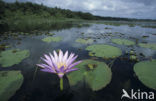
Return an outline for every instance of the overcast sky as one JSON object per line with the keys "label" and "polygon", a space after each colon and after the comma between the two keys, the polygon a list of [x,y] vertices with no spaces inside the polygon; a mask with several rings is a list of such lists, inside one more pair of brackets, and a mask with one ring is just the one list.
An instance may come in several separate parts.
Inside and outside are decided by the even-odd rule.
{"label": "overcast sky", "polygon": [[[89,12],[95,15],[105,16],[118,17],[138,18],[147,19],[156,19],[156,0],[18,0],[23,2],[28,1],[40,4],[42,3],[44,5],[51,7],[56,7],[56,6],[61,8],[68,9],[75,11],[78,11]],[[6,1],[11,2],[16,1],[16,0],[3,0]]]}

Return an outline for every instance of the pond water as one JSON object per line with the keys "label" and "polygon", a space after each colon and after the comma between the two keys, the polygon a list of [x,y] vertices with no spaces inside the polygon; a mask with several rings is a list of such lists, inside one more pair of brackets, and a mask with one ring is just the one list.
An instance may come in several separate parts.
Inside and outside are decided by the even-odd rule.
{"label": "pond water", "polygon": [[[126,52],[134,51],[139,61],[145,60],[156,59],[156,50],[148,48],[139,47],[138,43],[156,43],[156,28],[145,28],[138,25],[131,27],[127,25],[122,25],[118,26],[101,24],[94,23],[90,23],[89,22],[90,26],[75,27],[67,28],[68,29],[50,30],[48,33],[55,33],[53,37],[57,36],[62,37],[62,41],[58,42],[53,42],[47,43],[42,41],[43,38],[48,37],[47,31],[40,31],[41,34],[37,35],[36,34],[20,35],[16,37],[9,35],[7,39],[5,39],[6,35],[1,36],[1,43],[5,43],[10,46],[7,50],[17,48],[22,50],[27,49],[30,51],[30,56],[22,61],[21,63],[14,65],[10,67],[4,68],[0,66],[0,71],[7,70],[20,70],[24,76],[24,80],[22,85],[20,89],[11,97],[9,101],[121,101],[122,89],[126,89],[129,91],[132,89],[136,90],[140,89],[143,91],[151,91],[156,92],[156,91],[145,86],[139,81],[133,70],[134,65],[138,61],[133,61],[129,59],[129,54]],[[73,52],[78,55],[78,60],[91,59],[95,59],[87,54],[90,52],[84,49],[91,44],[82,44],[74,41],[79,38],[88,39],[92,39],[94,40],[92,44],[105,44],[114,46],[119,48],[122,50],[122,54],[120,57],[113,59],[109,59],[97,58],[97,60],[109,64],[114,61],[111,67],[112,74],[112,78],[110,83],[106,87],[101,89],[97,91],[92,91],[86,83],[84,83],[74,86],[70,86],[67,76],[64,76],[64,91],[60,91],[59,86],[59,78],[55,74],[45,73],[47,72],[42,72],[37,68],[36,64],[40,62],[40,58],[43,54],[47,53],[60,49],[64,51],[68,50],[69,52]],[[124,45],[119,45],[112,42],[111,40],[116,38],[123,39],[127,39],[135,42],[135,45],[128,46]]]}

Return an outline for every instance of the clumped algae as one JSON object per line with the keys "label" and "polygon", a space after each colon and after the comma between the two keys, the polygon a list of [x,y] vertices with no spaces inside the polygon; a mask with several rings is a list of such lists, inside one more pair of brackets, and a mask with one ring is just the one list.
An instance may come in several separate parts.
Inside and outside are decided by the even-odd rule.
{"label": "clumped algae", "polygon": [[134,65],[134,71],[138,78],[142,83],[148,87],[156,90],[156,72],[155,74],[156,70],[156,60],[152,60],[150,61],[145,61],[139,62]]}
{"label": "clumped algae", "polygon": [[138,61],[138,59],[136,55],[130,55],[130,60],[134,61]]}
{"label": "clumped algae", "polygon": [[122,53],[122,52],[119,48],[109,45],[101,44],[97,44],[95,45],[91,45],[86,48],[86,50],[90,51],[91,53],[89,54],[93,53],[91,54],[97,57],[108,58],[115,58],[121,55]]}
{"label": "clumped algae", "polygon": [[29,53],[30,55],[29,50],[23,50],[17,49],[13,49],[11,50],[2,51],[0,54],[0,63],[2,67],[8,67],[12,66],[16,64],[18,64],[24,59],[28,57],[29,57]]}
{"label": "clumped algae", "polygon": [[0,101],[8,101],[10,97],[11,98],[21,86],[23,82],[23,77],[20,71],[0,71]]}
{"label": "clumped algae", "polygon": [[45,38],[44,38],[41,40],[48,43],[53,42],[60,42],[62,39],[62,37],[47,37]]}
{"label": "clumped algae", "polygon": [[[96,60],[91,60],[87,59],[89,60],[84,60],[83,62],[76,66],[74,66],[80,70],[73,72],[72,72],[67,75],[69,82],[71,86],[77,85],[78,83],[83,82],[84,79],[86,83],[90,86],[93,91],[96,91],[101,89],[107,86],[110,82],[112,77],[112,73],[110,68],[103,62],[95,61]],[[88,72],[87,68],[91,69]]]}
{"label": "clumped algae", "polygon": [[116,44],[123,45],[127,45],[127,46],[131,45],[135,45],[135,42],[125,39],[112,39],[112,42]]}

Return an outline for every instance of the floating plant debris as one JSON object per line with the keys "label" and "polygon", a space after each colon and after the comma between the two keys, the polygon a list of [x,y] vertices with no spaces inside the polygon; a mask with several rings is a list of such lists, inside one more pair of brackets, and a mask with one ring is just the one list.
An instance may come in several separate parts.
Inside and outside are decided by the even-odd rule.
{"label": "floating plant debris", "polygon": [[11,50],[2,51],[0,54],[0,63],[2,67],[6,67],[13,66],[13,65],[18,64],[24,59],[28,57],[29,57],[29,52],[30,51],[26,50],[13,49]]}
{"label": "floating plant debris", "polygon": [[85,39],[79,38],[75,41],[82,44],[91,44],[95,41],[92,39]]}
{"label": "floating plant debris", "polygon": [[156,26],[152,25],[154,26],[144,25],[146,26],[142,26],[140,27],[149,28],[156,28]]}
{"label": "floating plant debris", "polygon": [[4,49],[8,48],[10,47],[4,44],[0,44],[0,51],[2,50],[6,50]]}
{"label": "floating plant debris", "polygon": [[134,42],[129,40],[123,39],[112,39],[112,42],[116,44],[123,45],[134,45],[136,43]]}
{"label": "floating plant debris", "polygon": [[90,71],[91,70],[92,70],[96,67],[98,66],[95,64],[89,64],[87,65]]}
{"label": "floating plant debris", "polygon": [[23,82],[23,77],[20,71],[0,71],[0,101],[8,101],[10,97],[12,97],[21,86]]}
{"label": "floating plant debris", "polygon": [[149,48],[155,50],[156,50],[156,43],[139,43],[139,46],[145,48]]}
{"label": "floating plant debris", "polygon": [[[76,66],[74,67],[79,68],[79,70],[68,74],[67,76],[69,80],[70,85],[73,86],[84,80],[85,80],[85,81],[92,89],[92,90],[96,91],[101,89],[105,87],[110,83],[112,75],[112,73],[109,67],[103,62],[101,62],[93,60],[84,60],[83,62]],[[89,68],[87,67],[90,66],[88,67],[93,69],[89,69],[91,70],[89,71],[85,68]]]}
{"label": "floating plant debris", "polygon": [[93,54],[97,57],[108,58],[114,58],[119,56],[123,53],[122,52],[119,48],[109,45],[99,44],[95,44],[97,45],[91,45],[86,48],[86,50],[91,51],[89,52],[95,53]]}
{"label": "floating plant debris", "polygon": [[103,29],[111,29],[113,28],[106,27]]}
{"label": "floating plant debris", "polygon": [[150,36],[147,35],[143,35],[142,38],[148,38]]}
{"label": "floating plant debris", "polygon": [[89,56],[95,56],[94,53],[90,52],[89,51]]}
{"label": "floating plant debris", "polygon": [[130,60],[135,61],[139,60],[138,59],[136,55],[130,55]]}
{"label": "floating plant debris", "polygon": [[48,43],[53,42],[58,42],[62,40],[62,37],[47,37],[45,38],[44,38],[41,40]]}
{"label": "floating plant debris", "polygon": [[155,81],[156,77],[156,72],[155,74],[156,68],[156,60],[151,60],[153,61],[143,61],[135,64],[134,66],[134,70],[136,74],[137,75],[139,80],[145,85],[148,87],[156,90],[156,79]]}

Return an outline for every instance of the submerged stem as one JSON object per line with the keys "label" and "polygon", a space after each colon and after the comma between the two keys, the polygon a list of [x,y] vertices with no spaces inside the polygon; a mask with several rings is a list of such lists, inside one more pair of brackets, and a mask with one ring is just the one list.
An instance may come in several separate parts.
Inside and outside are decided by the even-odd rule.
{"label": "submerged stem", "polygon": [[38,68],[38,66],[37,66],[34,73],[33,78],[33,82],[34,80],[35,79]]}
{"label": "submerged stem", "polygon": [[60,78],[60,90],[63,91],[63,78]]}

